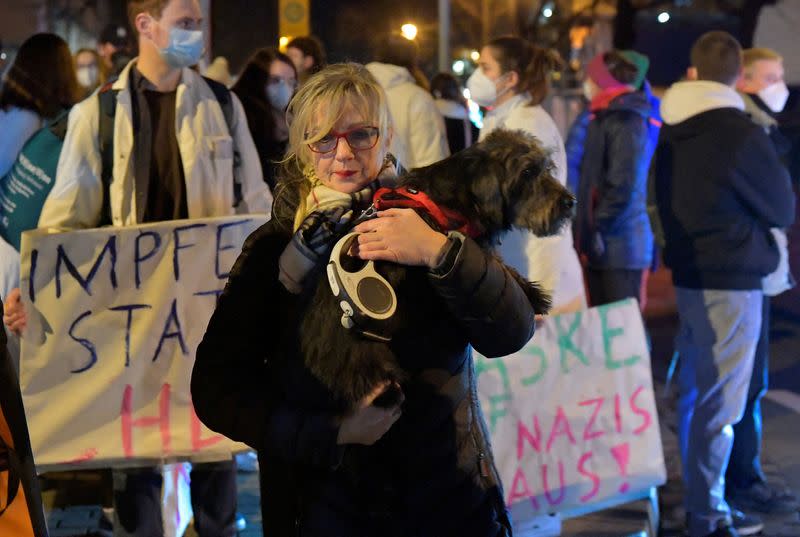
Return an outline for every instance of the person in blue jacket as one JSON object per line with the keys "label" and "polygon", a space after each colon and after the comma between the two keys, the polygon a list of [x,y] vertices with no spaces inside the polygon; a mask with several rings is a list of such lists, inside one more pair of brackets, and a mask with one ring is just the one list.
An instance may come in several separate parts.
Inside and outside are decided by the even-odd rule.
{"label": "person in blue jacket", "polygon": [[645,93],[636,90],[634,85],[642,81],[639,68],[618,50],[596,55],[588,66],[584,90],[590,100],[589,118],[577,192],[578,212],[575,223],[576,246],[586,260],[586,275],[591,305],[596,306],[631,297],[641,299],[644,271],[650,268],[653,258],[653,236],[646,210],[647,174],[655,144],[651,139],[650,121],[652,105]]}
{"label": "person in blue jacket", "polygon": [[[583,157],[586,135],[591,115],[588,105],[575,119],[569,129],[565,143],[566,148],[568,173],[567,185],[573,193],[577,192],[580,176],[580,168]],[[644,93],[651,105],[650,114],[648,125],[649,138],[654,148],[657,143],[662,120],[660,113],[660,99],[653,94],[651,85],[646,77],[649,67],[649,58],[645,55],[632,50],[619,51],[623,56],[636,65],[638,70],[637,78],[632,85]]]}

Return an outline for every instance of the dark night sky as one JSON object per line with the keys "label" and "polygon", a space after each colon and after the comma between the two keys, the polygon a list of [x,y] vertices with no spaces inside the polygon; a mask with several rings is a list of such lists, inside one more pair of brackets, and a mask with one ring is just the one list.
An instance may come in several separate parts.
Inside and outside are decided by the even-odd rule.
{"label": "dark night sky", "polygon": [[371,59],[372,43],[388,31],[399,31],[401,25],[406,22],[413,22],[420,28],[419,41],[424,57],[435,56],[437,44],[437,3],[432,0],[405,0],[401,2],[393,0],[311,0],[312,28],[327,46],[330,59],[334,61],[352,60],[365,62]]}
{"label": "dark night sky", "polygon": [[[327,49],[330,61],[353,60],[363,62],[370,61],[374,42],[390,30],[398,31],[404,22],[414,22],[420,29],[418,41],[421,47],[423,62],[433,64],[437,47],[437,6],[434,0],[406,0],[401,3],[396,0],[311,0],[311,32],[320,37]],[[278,1],[253,2],[249,0],[212,0],[212,15],[214,39],[214,55],[224,55],[230,60],[232,68],[237,69],[252,50],[264,46],[276,45],[278,36],[277,11]]]}
{"label": "dark night sky", "polygon": [[[327,48],[331,61],[353,60],[362,62],[371,60],[372,43],[382,34],[391,30],[399,31],[401,25],[406,22],[414,22],[420,29],[418,40],[421,47],[423,63],[433,65],[436,55],[438,34],[437,27],[437,2],[432,0],[316,0],[310,0],[312,32],[320,37]],[[212,0],[212,24],[214,54],[227,56],[234,69],[239,68],[251,51],[260,47],[277,45],[278,35],[278,0],[270,0],[255,2],[251,0]],[[111,3],[111,19],[125,20],[125,0],[116,0]]]}

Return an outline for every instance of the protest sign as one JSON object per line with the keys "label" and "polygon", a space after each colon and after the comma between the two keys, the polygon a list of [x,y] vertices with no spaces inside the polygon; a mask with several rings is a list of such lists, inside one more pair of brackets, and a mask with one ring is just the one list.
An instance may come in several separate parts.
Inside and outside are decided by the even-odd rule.
{"label": "protest sign", "polygon": [[30,324],[22,345],[21,384],[34,454],[38,465],[74,463],[84,466],[112,466],[141,459],[188,458],[205,460],[229,457],[231,452],[245,447],[211,432],[200,423],[191,404],[190,379],[196,350],[230,271],[246,237],[265,221],[264,217],[243,216],[171,222],[121,228],[111,227],[66,233],[28,232],[23,235],[21,288]]}
{"label": "protest sign", "polygon": [[546,320],[529,343],[519,352],[504,358],[490,359],[477,355],[476,360],[478,390],[484,414],[490,429],[495,462],[504,484],[505,499],[516,522],[549,512],[563,512],[606,501],[613,497],[646,490],[665,481],[666,475],[651,377],[649,353],[638,305],[633,299]]}

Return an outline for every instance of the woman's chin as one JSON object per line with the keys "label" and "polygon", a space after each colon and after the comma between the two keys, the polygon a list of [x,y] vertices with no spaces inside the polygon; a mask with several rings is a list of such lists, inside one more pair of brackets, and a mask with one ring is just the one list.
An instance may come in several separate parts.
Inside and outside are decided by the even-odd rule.
{"label": "woman's chin", "polygon": [[355,193],[367,186],[372,181],[368,178],[366,178],[361,174],[358,174],[350,176],[332,176],[327,186],[343,193]]}

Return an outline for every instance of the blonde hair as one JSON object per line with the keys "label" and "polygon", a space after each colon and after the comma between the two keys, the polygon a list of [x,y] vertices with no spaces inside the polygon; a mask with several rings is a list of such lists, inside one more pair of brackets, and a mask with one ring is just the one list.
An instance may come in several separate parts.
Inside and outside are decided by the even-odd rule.
{"label": "blonde hair", "polygon": [[772,49],[760,47],[758,48],[752,48],[744,50],[742,54],[744,70],[752,66],[755,62],[764,60],[771,61],[776,61],[783,62],[783,57]]}
{"label": "blonde hair", "polygon": [[755,48],[751,48],[742,51],[742,67],[746,76],[749,77],[753,75],[750,69],[756,62],[765,61],[770,61],[783,62],[783,56],[782,56],[770,48],[757,47]]}
{"label": "blonde hair", "polygon": [[[329,133],[346,111],[355,110],[365,121],[374,121],[379,130],[379,143],[387,144],[392,126],[385,93],[378,82],[363,65],[355,63],[340,63],[330,65],[310,78],[299,90],[288,105],[287,118],[289,126],[289,138],[286,156],[283,162],[282,176],[276,194],[274,213],[276,217],[293,220],[293,228],[297,228],[305,215],[306,199],[312,188],[315,176],[313,172],[313,153],[307,145],[320,139]],[[296,204],[296,210],[291,209]]]}

